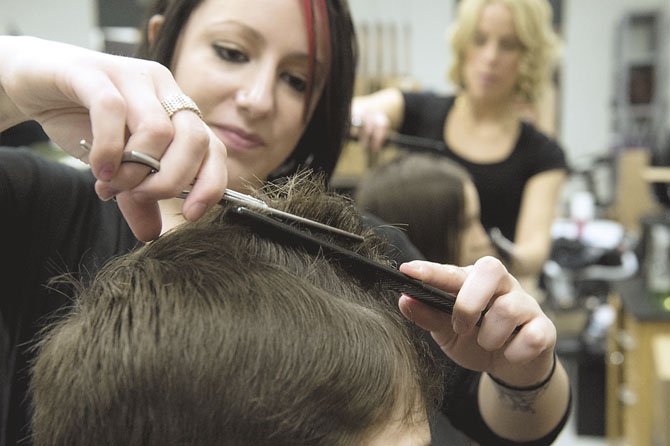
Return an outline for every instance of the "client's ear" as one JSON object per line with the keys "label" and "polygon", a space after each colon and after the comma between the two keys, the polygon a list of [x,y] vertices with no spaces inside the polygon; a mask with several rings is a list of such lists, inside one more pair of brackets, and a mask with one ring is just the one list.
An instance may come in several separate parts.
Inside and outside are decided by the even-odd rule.
{"label": "client's ear", "polygon": [[149,20],[147,27],[147,35],[149,44],[153,45],[155,41],[157,35],[160,29],[164,22],[165,18],[162,14],[154,14]]}

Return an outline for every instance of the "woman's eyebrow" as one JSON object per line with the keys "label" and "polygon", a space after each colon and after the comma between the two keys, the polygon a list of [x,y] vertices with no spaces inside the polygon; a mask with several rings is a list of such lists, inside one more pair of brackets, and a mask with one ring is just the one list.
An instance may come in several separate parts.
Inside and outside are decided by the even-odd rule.
{"label": "woman's eyebrow", "polygon": [[[288,55],[286,59],[289,63],[306,64],[308,63],[309,57],[307,53],[296,52]],[[321,59],[317,57],[315,61],[315,73],[323,76],[327,74],[327,63]]]}
{"label": "woman's eyebrow", "polygon": [[231,19],[212,22],[211,26],[215,28],[224,30],[231,29],[238,32],[242,34],[247,38],[253,41],[260,43],[265,43],[266,41],[263,35],[253,28],[242,22]]}
{"label": "woman's eyebrow", "polygon": [[[214,22],[213,21],[212,26],[219,29],[231,29],[240,33],[248,39],[259,44],[263,44],[267,43],[266,38],[260,32],[244,23],[231,19],[218,21]],[[294,63],[307,63],[309,56],[306,50],[304,51],[298,51],[291,53],[286,56],[286,59]],[[316,63],[316,72],[322,75],[326,73],[327,63],[317,56]]]}

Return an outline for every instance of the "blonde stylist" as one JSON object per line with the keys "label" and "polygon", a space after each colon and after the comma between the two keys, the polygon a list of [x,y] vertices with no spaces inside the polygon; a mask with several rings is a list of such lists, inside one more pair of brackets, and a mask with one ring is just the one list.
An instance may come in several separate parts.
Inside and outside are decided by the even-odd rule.
{"label": "blonde stylist", "polygon": [[518,276],[533,276],[539,273],[550,251],[550,226],[554,217],[560,189],[566,175],[566,163],[563,151],[556,141],[540,132],[531,124],[522,120],[518,112],[520,103],[536,104],[549,79],[556,53],[557,39],[551,27],[551,9],[547,0],[461,0],[457,18],[452,30],[451,41],[454,62],[448,76],[458,88],[457,96],[440,96],[428,93],[410,93],[389,89],[355,99],[352,110],[354,121],[361,122],[360,139],[373,148],[380,148],[391,130],[446,142],[445,155],[465,167],[472,177],[480,196],[482,223],[487,231],[502,235],[514,243],[506,247],[512,270]]}

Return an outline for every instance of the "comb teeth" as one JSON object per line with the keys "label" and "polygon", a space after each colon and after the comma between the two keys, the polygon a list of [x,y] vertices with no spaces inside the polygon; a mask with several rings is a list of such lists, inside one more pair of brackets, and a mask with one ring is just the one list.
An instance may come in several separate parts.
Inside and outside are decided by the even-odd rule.
{"label": "comb teeth", "polygon": [[406,294],[424,303],[442,311],[452,314],[454,304],[456,296],[438,289],[412,278],[393,268],[381,264],[321,238],[245,207],[238,207],[230,210],[233,214],[243,219],[258,233],[283,243],[301,247],[309,252],[326,256],[364,284],[379,284],[388,288],[399,294]]}
{"label": "comb teeth", "polygon": [[430,290],[428,285],[422,283],[414,286],[403,281],[401,282],[392,278],[380,278],[380,284],[387,287],[400,294],[405,294],[432,307],[452,315],[455,300],[454,296],[437,289]]}

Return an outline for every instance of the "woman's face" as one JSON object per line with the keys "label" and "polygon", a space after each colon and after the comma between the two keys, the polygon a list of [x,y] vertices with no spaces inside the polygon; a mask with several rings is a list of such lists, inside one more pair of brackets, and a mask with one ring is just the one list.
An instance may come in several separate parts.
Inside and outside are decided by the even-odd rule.
{"label": "woman's face", "polygon": [[465,51],[464,76],[465,87],[469,95],[475,99],[486,101],[507,100],[514,96],[519,74],[519,69],[522,53],[522,45],[517,36],[512,14],[507,6],[500,2],[493,2],[485,6],[482,11],[471,42]]}
{"label": "woman's face", "polygon": [[[226,146],[228,155],[229,188],[238,189],[247,182],[257,183],[266,179],[293,151],[306,126],[303,113],[308,74],[308,47],[304,14],[297,0],[204,0],[193,12],[183,31],[175,51],[173,73],[182,90],[198,104],[206,122]],[[326,62],[319,58],[324,52],[322,46],[317,49],[315,102],[321,94]]]}
{"label": "woman's face", "polygon": [[487,255],[493,255],[494,251],[489,238],[480,220],[480,206],[478,193],[475,186],[471,181],[464,182],[464,212],[465,216],[463,225],[458,243],[458,265],[468,265],[472,264],[478,259]]}

